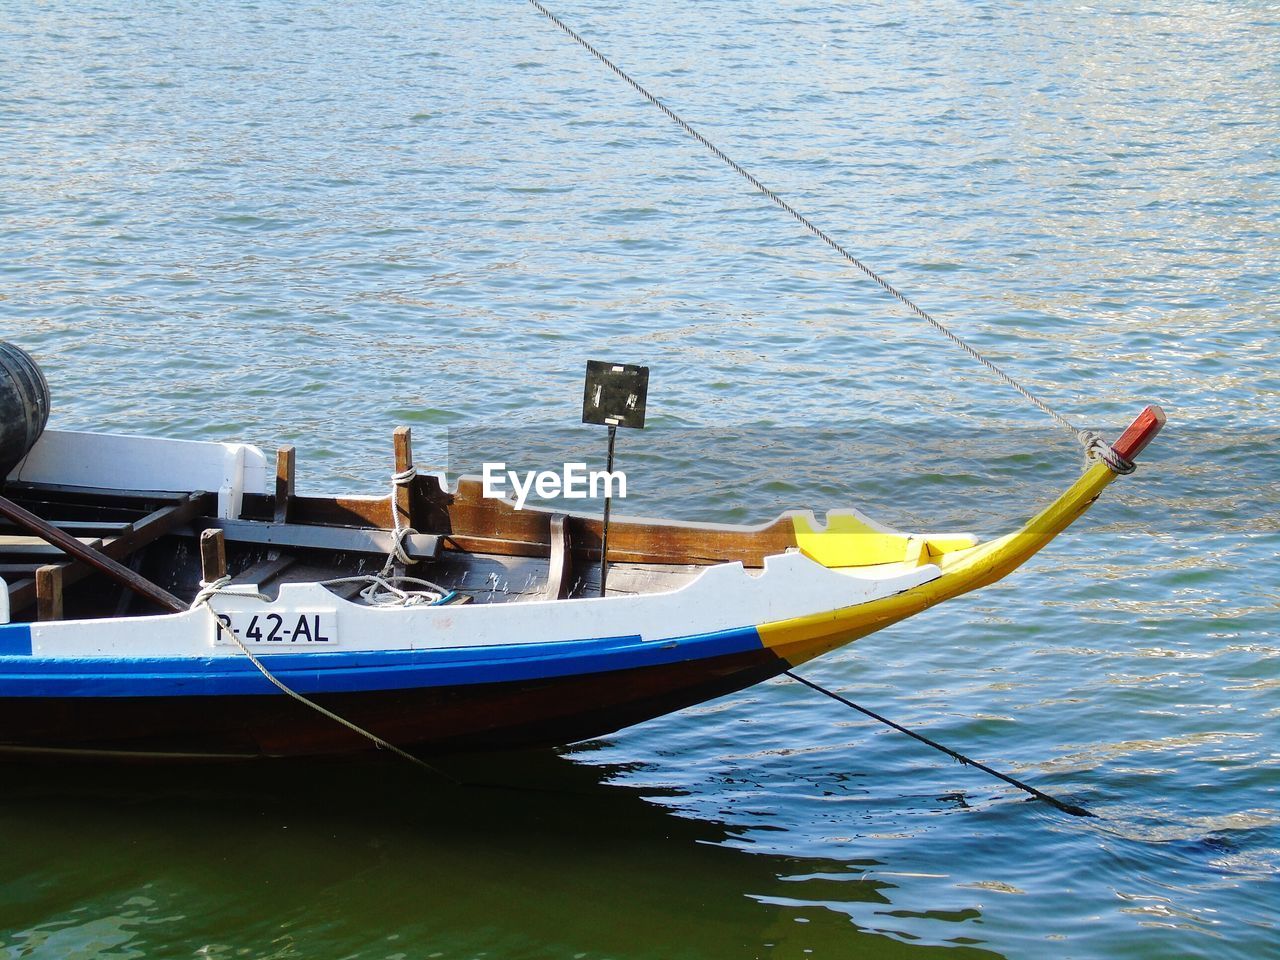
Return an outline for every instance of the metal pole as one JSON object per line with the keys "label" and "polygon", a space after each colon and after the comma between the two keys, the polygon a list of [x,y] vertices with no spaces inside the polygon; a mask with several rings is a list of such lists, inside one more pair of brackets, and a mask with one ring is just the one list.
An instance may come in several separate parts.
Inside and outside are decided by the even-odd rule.
{"label": "metal pole", "polygon": [[[600,596],[605,597],[607,577],[607,546],[610,517],[612,480],[606,478],[601,541],[600,574]],[[614,466],[615,443],[617,428],[616,424],[609,424],[608,429],[608,440],[607,473],[612,475]]]}

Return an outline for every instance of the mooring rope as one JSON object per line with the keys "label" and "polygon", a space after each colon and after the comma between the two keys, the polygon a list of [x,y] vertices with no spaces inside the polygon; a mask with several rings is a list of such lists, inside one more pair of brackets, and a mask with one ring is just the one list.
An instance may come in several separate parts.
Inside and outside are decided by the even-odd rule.
{"label": "mooring rope", "polygon": [[914,315],[928,324],[1075,437],[1085,450],[1086,460],[1100,459],[1119,474],[1132,473],[1135,467],[1095,433],[1077,426],[1032,392],[993,361],[920,306],[732,158],[593,45],[537,0],[527,0],[533,8],[568,36],[740,177],[864,275],[902,304]]}
{"label": "mooring rope", "polygon": [[[449,593],[442,587],[424,579],[392,575],[394,564],[398,562],[408,565],[415,562],[404,549],[404,539],[416,531],[401,524],[394,500],[395,487],[409,485],[417,475],[415,467],[392,475],[393,495],[390,503],[393,521],[392,547],[380,573],[339,578],[319,582],[322,587],[361,582],[369,585],[360,594],[368,604],[375,606],[409,606],[434,602]],[[231,576],[224,576],[212,582],[201,581],[201,588],[189,608],[208,607],[221,634],[229,639],[263,676],[281,692],[371,742],[380,749],[386,750],[456,785],[461,785],[460,781],[416,756],[295,691],[271,672],[240,639],[225,616],[214,611],[210,601],[220,594],[271,602],[271,598],[263,593],[228,589],[232,583]],[[419,591],[398,589],[396,583],[415,583],[427,589]]]}
{"label": "mooring rope", "polygon": [[[396,563],[407,567],[418,562],[406,551],[405,542],[408,537],[418,534],[416,530],[404,525],[395,504],[396,488],[410,486],[417,475],[416,467],[412,466],[392,475],[392,496],[390,502],[392,521],[392,539],[390,551],[379,573],[339,578],[319,582],[324,587],[363,582],[367,586],[358,594],[371,606],[412,606],[438,602],[450,593],[448,589],[425,579],[394,574]],[[413,590],[402,589],[395,584],[414,584],[423,589]]]}
{"label": "mooring rope", "polygon": [[892,721],[885,717],[860,705],[825,687],[788,670],[784,672],[786,676],[834,700],[946,754],[965,765],[972,766],[1020,789],[1034,797],[1074,816],[1096,818],[1095,814],[1080,806],[1062,801],[1019,780],[990,767]]}
{"label": "mooring rope", "polygon": [[209,583],[201,582],[201,589],[191,604],[191,610],[207,605],[221,635],[229,639],[262,675],[281,692],[372,743],[380,749],[386,750],[435,775],[457,784],[459,781],[416,756],[319,704],[288,686],[266,667],[241,640],[231,627],[228,619],[214,610],[210,602],[215,595],[223,594],[239,598],[248,597],[270,603],[271,598],[262,593],[226,590],[232,579],[229,575]]}
{"label": "mooring rope", "polygon": [[382,571],[384,577],[391,573],[393,567],[396,562],[406,566],[411,565],[417,561],[410,557],[404,547],[404,538],[417,532],[413,528],[404,526],[395,502],[396,487],[410,487],[417,476],[417,468],[411,464],[408,468],[392,475],[392,497],[390,503],[391,510],[393,539],[392,548]]}

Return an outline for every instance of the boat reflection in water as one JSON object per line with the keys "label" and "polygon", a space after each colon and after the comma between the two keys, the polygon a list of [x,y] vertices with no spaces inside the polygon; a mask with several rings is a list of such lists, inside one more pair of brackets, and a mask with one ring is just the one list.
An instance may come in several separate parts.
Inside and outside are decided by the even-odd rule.
{"label": "boat reflection in water", "polygon": [[[973,933],[974,912],[932,942],[906,943],[922,934],[918,921],[891,915],[894,886],[865,876],[872,863],[757,854],[733,848],[744,832],[727,823],[689,819],[661,808],[661,792],[607,784],[625,769],[586,764],[546,751],[449,759],[446,771],[474,785],[453,786],[393,760],[156,766],[9,767],[3,829],[28,838],[0,854],[5,947],[25,957],[88,955],[110,946],[113,956],[233,956],[246,947],[256,956],[531,956],[527,944],[542,944],[539,956],[650,957],[958,955],[941,941]],[[849,915],[876,916],[880,932],[861,931]],[[961,956],[995,956],[967,946]],[[91,875],[80,868],[89,858],[97,865]]]}

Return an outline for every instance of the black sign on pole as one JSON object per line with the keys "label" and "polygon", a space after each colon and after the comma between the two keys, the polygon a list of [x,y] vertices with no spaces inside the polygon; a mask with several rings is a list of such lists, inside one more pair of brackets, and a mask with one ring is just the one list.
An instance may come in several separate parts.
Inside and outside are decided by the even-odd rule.
{"label": "black sign on pole", "polygon": [[[582,419],[584,423],[606,425],[609,431],[608,438],[607,471],[613,473],[617,426],[638,429],[644,428],[649,368],[641,366],[588,360],[586,370]],[[606,494],[603,511],[600,564],[600,597],[605,595],[607,576],[607,547],[611,500],[610,496],[611,484],[605,484]]]}
{"label": "black sign on pole", "polygon": [[646,402],[649,371],[647,367],[587,360],[582,419],[584,423],[642,429],[645,423]]}

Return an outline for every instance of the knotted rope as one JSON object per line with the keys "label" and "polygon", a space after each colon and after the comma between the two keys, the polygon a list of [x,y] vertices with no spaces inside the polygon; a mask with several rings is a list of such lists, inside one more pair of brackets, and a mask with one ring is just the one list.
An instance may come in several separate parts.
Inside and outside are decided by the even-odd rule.
{"label": "knotted rope", "polygon": [[1136,464],[1120,455],[1113,447],[1093,431],[1085,430],[1081,432],[1081,441],[1085,449],[1085,463],[1086,469],[1094,462],[1099,461],[1103,462],[1114,472],[1119,475],[1128,475],[1133,473],[1137,468]]}
{"label": "knotted rope", "polygon": [[[202,581],[189,609],[208,607],[220,634],[230,640],[263,676],[281,692],[374,744],[377,748],[389,751],[423,769],[458,785],[460,781],[408,752],[297,692],[274,675],[240,638],[230,624],[229,618],[214,611],[210,600],[221,594],[272,603],[272,598],[260,592],[231,589],[232,577],[224,576],[211,582]],[[392,548],[380,574],[340,578],[320,582],[320,586],[334,586],[347,583],[361,582],[370,584],[359,594],[372,606],[407,606],[437,602],[449,593],[443,588],[426,580],[392,575],[395,563],[411,564],[417,562],[404,550],[404,538],[416,532],[401,524],[394,503],[394,487],[409,485],[416,476],[416,470],[412,467],[394,475],[392,504],[393,528]],[[416,583],[427,589],[419,591],[409,591],[398,588],[395,583]]]}
{"label": "knotted rope", "polygon": [[[389,553],[379,573],[321,581],[322,586],[334,586],[351,583],[364,583],[368,585],[358,593],[367,604],[375,606],[410,606],[435,603],[449,595],[449,590],[428,580],[394,574],[396,565],[408,566],[419,562],[406,551],[405,542],[408,537],[416,535],[417,531],[403,524],[395,503],[396,488],[410,486],[417,475],[416,467],[411,466],[404,470],[393,474],[391,506],[392,524],[392,541]],[[424,589],[406,591],[396,584],[414,584]]]}
{"label": "knotted rope", "polygon": [[229,575],[212,582],[201,581],[201,588],[190,606],[192,610],[206,605],[214,619],[220,634],[230,640],[260,673],[274,686],[284,694],[358,735],[370,741],[379,749],[386,750],[437,776],[458,784],[456,779],[401,748],[387,741],[368,730],[328,709],[294,690],[274,675],[242,641],[230,624],[229,618],[214,611],[210,602],[214,596],[224,593],[233,596],[254,598],[269,603],[271,598],[259,592],[237,591],[228,590],[232,580]]}
{"label": "knotted rope", "polygon": [[408,566],[416,562],[404,549],[404,538],[417,533],[414,529],[402,524],[400,513],[395,504],[396,489],[400,487],[410,487],[417,474],[416,466],[410,465],[408,468],[392,475],[392,494],[391,505],[393,540],[392,548],[382,572],[384,577],[390,573],[395,563]]}

